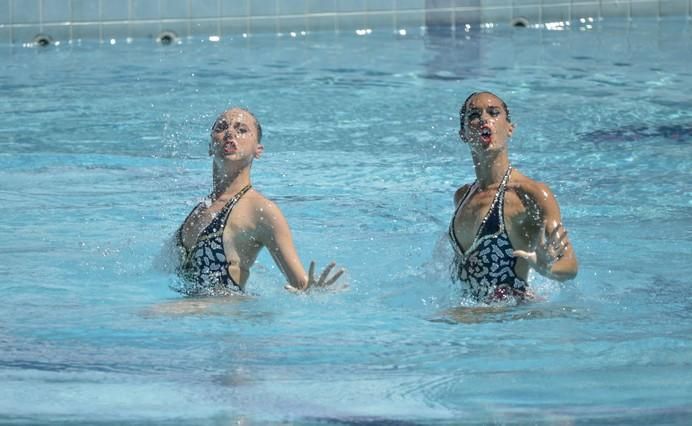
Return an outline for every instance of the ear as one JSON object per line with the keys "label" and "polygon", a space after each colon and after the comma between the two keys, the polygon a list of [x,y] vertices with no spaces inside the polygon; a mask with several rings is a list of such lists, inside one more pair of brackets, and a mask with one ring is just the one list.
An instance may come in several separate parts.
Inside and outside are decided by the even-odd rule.
{"label": "ear", "polygon": [[513,123],[511,123],[508,133],[508,137],[512,137],[512,135],[516,127],[517,126]]}
{"label": "ear", "polygon": [[262,144],[258,144],[255,150],[254,157],[254,158],[259,159],[264,151],[264,147]]}

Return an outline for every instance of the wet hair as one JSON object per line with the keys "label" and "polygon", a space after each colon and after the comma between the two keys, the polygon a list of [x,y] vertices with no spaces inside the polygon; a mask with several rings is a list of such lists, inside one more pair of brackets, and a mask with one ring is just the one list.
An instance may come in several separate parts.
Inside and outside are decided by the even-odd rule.
{"label": "wet hair", "polygon": [[507,117],[507,121],[511,123],[510,113],[506,103],[498,96],[491,92],[487,91],[481,91],[477,92],[472,92],[466,99],[462,105],[459,113],[460,121],[460,131],[464,132],[464,123],[467,110],[467,105],[472,98],[477,95],[484,94],[488,94],[493,96],[497,98],[501,103],[503,107]]}
{"label": "wet hair", "polygon": [[247,110],[243,110],[247,112],[254,118],[256,125],[257,140],[258,144],[261,143],[262,135],[262,128],[260,123],[257,117],[251,112]]}

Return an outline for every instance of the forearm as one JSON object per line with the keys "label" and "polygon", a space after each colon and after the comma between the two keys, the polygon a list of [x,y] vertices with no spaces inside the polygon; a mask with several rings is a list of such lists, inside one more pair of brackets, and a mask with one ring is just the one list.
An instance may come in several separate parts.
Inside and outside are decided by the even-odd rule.
{"label": "forearm", "polygon": [[565,257],[549,266],[547,265],[541,268],[537,268],[537,271],[542,275],[548,278],[562,282],[575,278],[578,270],[578,265],[576,259],[572,257]]}

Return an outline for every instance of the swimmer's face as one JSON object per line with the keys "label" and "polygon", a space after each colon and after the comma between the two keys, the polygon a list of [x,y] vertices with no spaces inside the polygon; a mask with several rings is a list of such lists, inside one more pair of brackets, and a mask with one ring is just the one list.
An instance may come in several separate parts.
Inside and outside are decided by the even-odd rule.
{"label": "swimmer's face", "polygon": [[216,120],[211,129],[210,155],[212,155],[219,159],[230,160],[247,160],[251,162],[253,158],[259,158],[263,150],[263,146],[259,143],[258,126],[256,119],[252,114],[245,110],[238,108],[233,108],[222,113]]}
{"label": "swimmer's face", "polygon": [[503,101],[493,94],[481,92],[471,97],[467,102],[465,112],[463,126],[459,133],[463,141],[470,144],[472,149],[482,152],[488,150],[500,150],[504,149],[514,130],[514,126],[509,120],[507,110]]}

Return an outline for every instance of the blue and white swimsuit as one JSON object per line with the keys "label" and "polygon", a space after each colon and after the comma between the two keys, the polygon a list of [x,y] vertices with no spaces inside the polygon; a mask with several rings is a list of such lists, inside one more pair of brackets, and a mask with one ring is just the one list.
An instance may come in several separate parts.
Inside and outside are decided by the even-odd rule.
{"label": "blue and white swimsuit", "polygon": [[202,296],[223,295],[243,292],[243,290],[230,275],[228,271],[229,264],[227,260],[223,245],[223,232],[228,218],[233,208],[246,192],[251,189],[251,185],[247,185],[229,200],[222,209],[200,233],[194,245],[187,251],[182,240],[182,228],[192,214],[200,207],[199,203],[190,213],[176,233],[176,242],[180,252],[182,261],[177,273],[185,282],[183,287],[175,289],[184,294],[194,296]]}
{"label": "blue and white swimsuit", "polygon": [[468,284],[468,291],[470,296],[480,301],[485,301],[501,300],[509,296],[524,298],[528,287],[526,281],[518,276],[515,270],[517,258],[513,256],[513,248],[505,227],[504,218],[504,202],[506,186],[512,170],[510,165],[505,174],[491,205],[474,238],[472,245],[465,252],[454,231],[454,221],[463,204],[478,187],[477,181],[473,183],[456,207],[449,229],[449,238],[455,252],[453,278]]}

